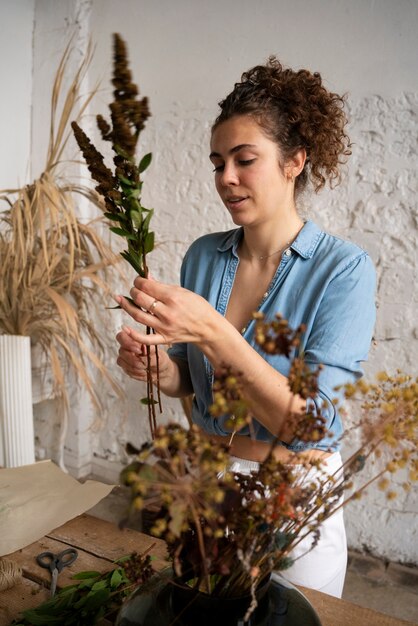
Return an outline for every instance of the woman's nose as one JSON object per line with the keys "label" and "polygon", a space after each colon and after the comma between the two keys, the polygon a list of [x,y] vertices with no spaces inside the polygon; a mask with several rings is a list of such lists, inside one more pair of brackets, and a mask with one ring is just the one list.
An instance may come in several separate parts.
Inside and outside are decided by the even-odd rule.
{"label": "woman's nose", "polygon": [[222,172],[221,171],[220,181],[223,186],[235,185],[239,184],[239,178],[236,169],[233,164],[228,165],[226,163]]}

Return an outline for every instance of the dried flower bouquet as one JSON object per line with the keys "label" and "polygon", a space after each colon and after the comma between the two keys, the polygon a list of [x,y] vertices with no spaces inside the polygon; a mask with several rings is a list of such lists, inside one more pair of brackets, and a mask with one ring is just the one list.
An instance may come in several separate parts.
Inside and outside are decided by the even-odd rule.
{"label": "dried flower bouquet", "polygon": [[97,408],[102,407],[92,371],[98,372],[109,381],[118,394],[122,391],[103,363],[104,344],[103,330],[97,322],[102,308],[102,295],[109,292],[111,283],[109,268],[117,263],[119,258],[100,234],[97,219],[87,222],[79,217],[76,200],[83,199],[100,208],[101,202],[95,191],[77,181],[69,180],[66,170],[71,164],[65,160],[65,151],[71,132],[69,125],[71,118],[82,115],[94,95],[94,91],[80,103],[81,84],[91,59],[90,49],[76,71],[67,90],[63,91],[63,84],[69,69],[69,60],[73,51],[71,41],[63,55],[55,76],[51,97],[51,115],[48,150],[45,165],[39,177],[23,188],[0,191],[0,199],[3,205],[0,215],[0,333],[31,336],[31,344],[41,347],[41,357],[51,368],[55,397],[61,401],[61,457],[63,449],[68,407],[66,377],[69,370],[73,370],[79,380],[83,382]]}
{"label": "dried flower bouquet", "polygon": [[[307,536],[311,536],[311,548],[319,540],[321,523],[343,505],[341,496],[345,494],[344,505],[360,495],[372,483],[377,481],[390,499],[394,496],[387,476],[403,467],[409,468],[409,481],[418,479],[418,382],[400,373],[392,377],[382,374],[376,384],[368,385],[363,382],[345,387],[345,396],[362,396],[362,419],[353,429],[361,434],[361,442],[358,448],[344,463],[344,471],[331,475],[321,471],[321,461],[303,462],[304,470],[295,467],[275,460],[273,450],[257,470],[248,475],[231,472],[228,468],[228,446],[212,440],[194,426],[188,431],[175,424],[158,428],[153,442],[143,446],[136,460],[122,472],[122,481],[131,487],[131,511],[141,511],[151,506],[158,510],[150,532],[167,542],[175,573],[195,588],[214,595],[232,597],[250,593],[254,596],[257,585],[274,570],[281,570],[292,564],[291,550]],[[251,417],[240,389],[239,374],[224,370],[215,381],[213,415],[231,413],[231,430],[239,429],[242,424],[251,422]],[[292,350],[299,341],[303,328],[292,331],[281,317],[269,322],[258,316],[256,334],[260,346],[272,353],[284,354],[291,358]],[[291,389],[306,398],[316,393],[319,371],[312,372],[301,359],[293,359],[289,379]],[[323,417],[307,414],[299,424],[298,438],[317,441],[326,434]],[[365,464],[373,465],[373,476],[352,488]],[[319,477],[307,482],[306,476],[312,466],[319,468]]]}

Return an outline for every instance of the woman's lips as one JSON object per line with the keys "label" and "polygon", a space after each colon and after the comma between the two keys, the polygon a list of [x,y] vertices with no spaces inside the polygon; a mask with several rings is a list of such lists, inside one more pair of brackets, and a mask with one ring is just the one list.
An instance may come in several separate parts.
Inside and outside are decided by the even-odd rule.
{"label": "woman's lips", "polygon": [[237,209],[242,207],[245,202],[248,198],[249,197],[239,196],[232,196],[234,197],[229,197],[225,199],[225,202],[228,208],[232,209]]}

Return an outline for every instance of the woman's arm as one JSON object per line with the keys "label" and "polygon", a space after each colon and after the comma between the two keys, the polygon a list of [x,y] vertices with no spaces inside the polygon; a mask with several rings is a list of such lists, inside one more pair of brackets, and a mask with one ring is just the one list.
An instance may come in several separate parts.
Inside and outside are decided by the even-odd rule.
{"label": "woman's arm", "polygon": [[[292,394],[289,388],[287,378],[278,372],[263,359],[247,342],[235,328],[202,297],[188,290],[178,287],[144,279],[138,277],[130,294],[137,306],[135,307],[122,297],[117,297],[117,301],[126,312],[137,322],[152,327],[155,333],[149,335],[131,330],[132,336],[137,342],[149,345],[180,343],[194,343],[207,357],[215,370],[227,365],[241,374],[245,395],[254,417],[275,435],[286,441],[293,438],[293,428],[287,429],[285,422],[290,410],[297,413],[305,411],[305,401],[298,396]],[[151,313],[147,312],[156,300]]]}
{"label": "woman's arm", "polygon": [[[132,306],[125,300],[120,302],[125,310],[138,322],[152,326],[157,334],[148,336],[137,332],[137,340],[150,343],[169,343],[188,342],[195,343],[208,358],[215,370],[226,365],[241,373],[245,395],[255,418],[271,432],[287,443],[293,438],[294,424],[286,423],[289,412],[305,413],[305,403],[301,397],[292,394],[288,385],[288,379],[273,368],[254,350],[234,327],[203,298],[185,289],[137,278],[131,293],[133,300],[144,309],[149,309],[154,301],[153,315]],[[361,362],[367,358],[375,317],[374,295],[375,289],[375,275],[373,265],[367,255],[362,254],[352,260],[338,272],[329,283],[316,312],[315,321],[303,347],[306,362],[314,367],[320,363],[325,365],[320,375],[318,397],[309,408],[316,411],[324,401],[328,426],[332,426],[335,410],[332,400],[337,395],[333,387],[354,381],[361,373]]]}

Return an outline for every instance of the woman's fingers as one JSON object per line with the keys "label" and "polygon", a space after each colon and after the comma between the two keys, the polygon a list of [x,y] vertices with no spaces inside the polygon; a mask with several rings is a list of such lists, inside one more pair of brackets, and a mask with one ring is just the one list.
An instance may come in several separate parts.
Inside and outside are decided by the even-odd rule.
{"label": "woman's fingers", "polygon": [[156,315],[159,317],[164,317],[164,311],[165,305],[162,301],[157,299],[134,287],[130,291],[130,295],[135,304],[148,314],[155,316]]}
{"label": "woman's fingers", "polygon": [[152,328],[154,332],[149,334],[137,332],[135,334],[135,340],[146,345],[158,345],[170,343],[162,332],[159,331],[163,329],[163,324],[156,314],[148,313],[130,303],[127,299],[122,296],[115,296],[114,299],[120,306],[127,313],[137,322],[145,326]]}
{"label": "woman's fingers", "polygon": [[[120,366],[127,375],[138,380],[147,380],[147,374],[148,364],[146,354],[139,354],[125,349],[121,347],[118,352],[117,365]],[[154,347],[151,350],[150,371],[154,379],[157,372],[157,362]],[[165,356],[166,356],[165,352],[159,352],[159,366],[158,368],[161,374],[166,367]]]}
{"label": "woman's fingers", "polygon": [[204,298],[186,289],[173,285],[166,285],[153,280],[137,277],[134,282],[135,286],[131,290],[130,294],[133,302],[122,296],[114,297],[123,310],[129,314],[133,320],[151,329],[150,333],[138,332],[135,336],[136,340],[146,345],[155,345],[181,343],[202,343],[206,341],[210,330],[213,335],[216,330],[211,329],[210,320],[215,319],[216,324],[223,319]]}
{"label": "woman's fingers", "polygon": [[[172,309],[175,294],[181,289],[177,286],[171,285],[163,285],[152,280],[140,278],[140,282],[136,280],[130,291],[130,296],[136,306],[140,308],[142,312],[149,315],[156,316],[160,319],[166,321],[169,313],[170,305]],[[154,285],[158,285],[155,290]],[[140,288],[135,285],[139,284]]]}
{"label": "woman's fingers", "polygon": [[[156,335],[149,335],[143,334],[129,327],[124,326],[120,332],[116,336],[117,340],[120,345],[119,351],[119,355],[124,363],[131,367],[140,367],[147,365],[147,346],[150,346],[150,361],[151,369],[156,369],[157,363],[157,358],[155,344],[152,340]],[[160,349],[158,352],[159,368],[161,373],[165,369],[169,360],[169,357],[166,351]],[[165,343],[165,341],[160,341],[160,343]]]}
{"label": "woman's fingers", "polygon": [[119,295],[115,295],[114,299],[119,305],[125,311],[136,321],[143,324],[148,324],[148,319],[152,317],[146,310],[141,308],[139,304],[135,302],[135,304],[131,303],[126,297]]}
{"label": "woman's fingers", "polygon": [[[140,357],[143,363],[146,363],[147,355],[147,346],[151,346],[155,345],[148,340],[152,335],[141,334],[140,332],[136,331],[129,327],[123,327],[121,331],[115,336],[120,346],[119,351],[119,355],[123,355],[125,360],[130,362],[128,364],[133,365]],[[156,352],[154,347],[152,347],[150,351],[151,367],[154,367],[156,360]],[[164,351],[159,351],[159,357],[160,361],[163,360],[166,355]]]}
{"label": "woman's fingers", "polygon": [[122,348],[137,354],[138,355],[145,354],[145,347],[130,331],[129,327],[125,327],[116,334],[116,339],[121,347]]}
{"label": "woman's fingers", "polygon": [[140,380],[146,380],[147,376],[147,369],[146,362],[144,363],[142,358],[139,358],[136,354],[126,350],[120,347],[117,361],[117,365],[128,375],[132,378]]}
{"label": "woman's fingers", "polygon": [[140,368],[146,367],[146,356],[139,355],[136,353],[120,348],[118,353],[119,357],[127,366],[136,368],[136,367]]}
{"label": "woman's fingers", "polygon": [[152,298],[160,299],[160,298],[164,300],[164,298],[172,285],[167,285],[158,281],[153,278],[144,278],[140,276],[137,276],[134,281],[134,287],[148,295]]}
{"label": "woman's fingers", "polygon": [[146,348],[142,340],[143,334],[132,328],[127,326],[123,326],[119,334],[118,332],[117,338],[121,335],[121,340],[123,340],[123,344],[118,340],[121,346],[129,349],[129,347],[138,348],[140,352],[145,354]]}

